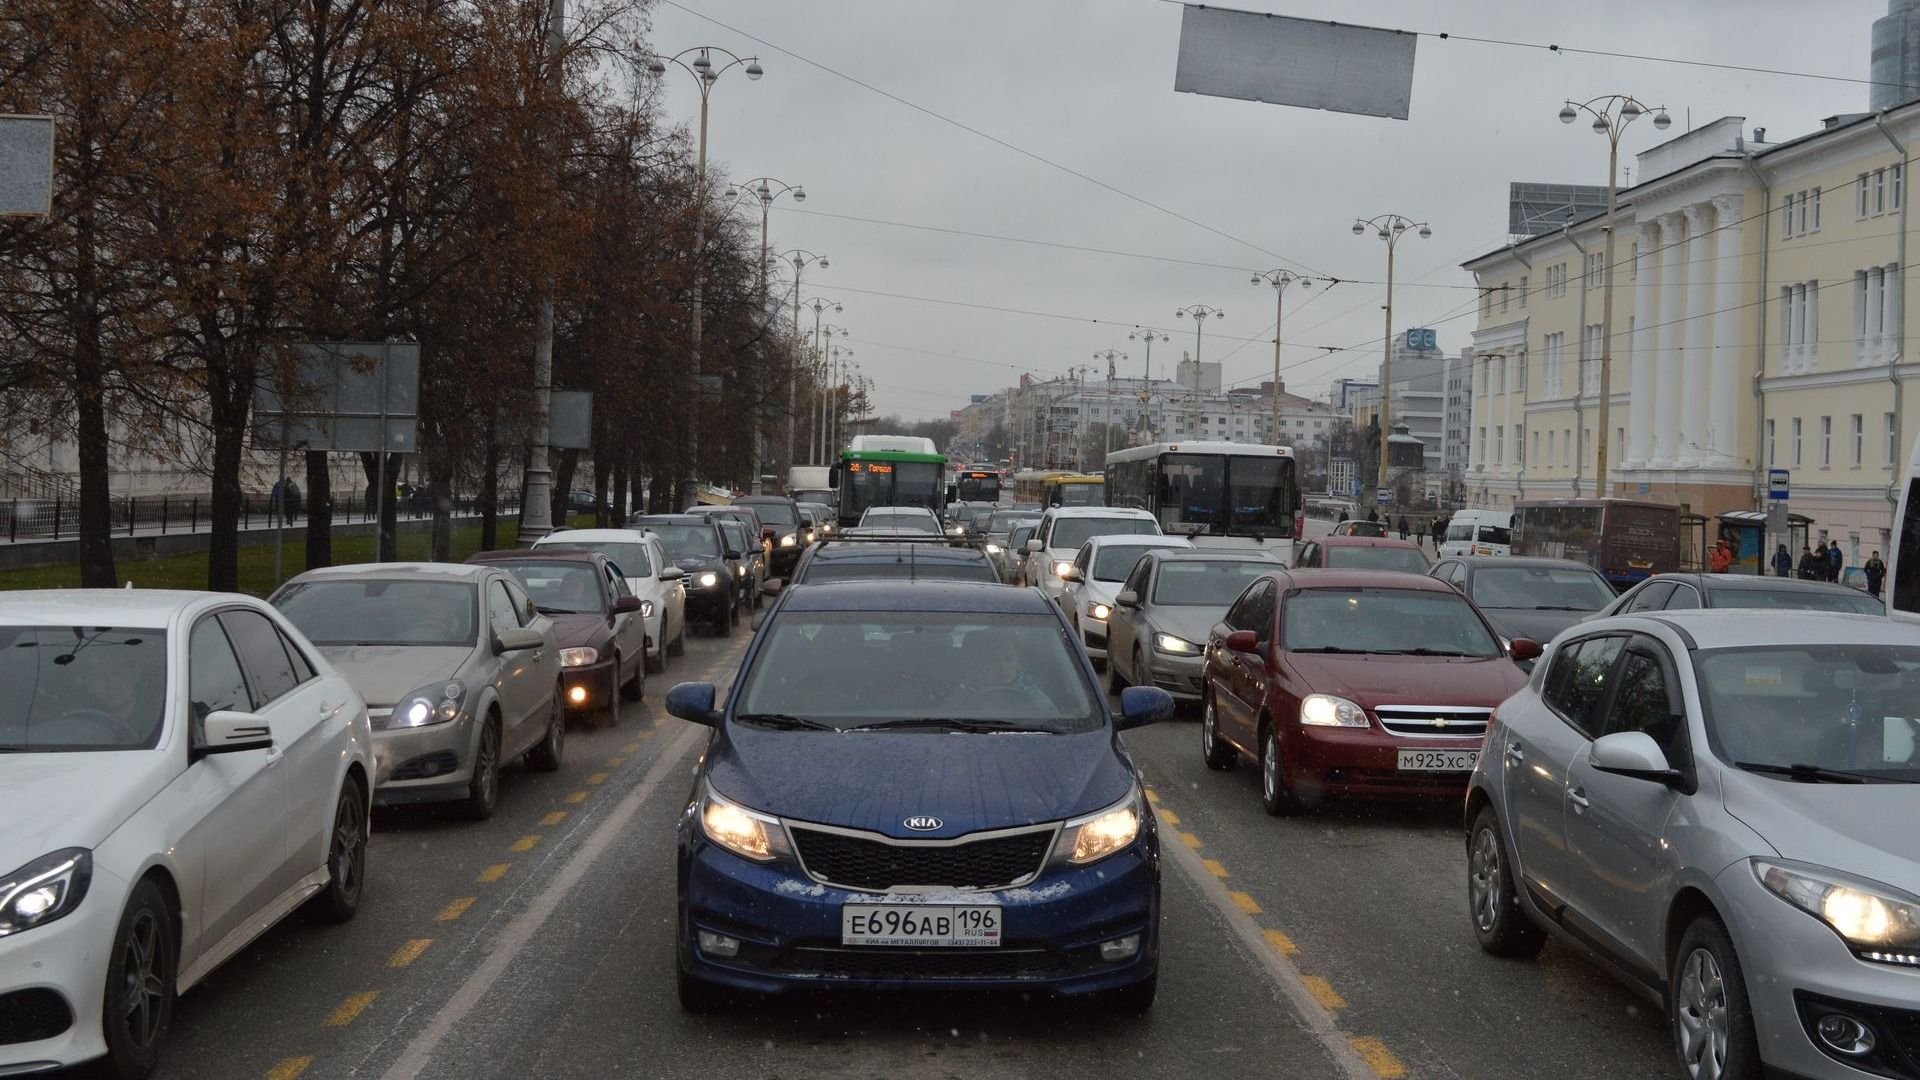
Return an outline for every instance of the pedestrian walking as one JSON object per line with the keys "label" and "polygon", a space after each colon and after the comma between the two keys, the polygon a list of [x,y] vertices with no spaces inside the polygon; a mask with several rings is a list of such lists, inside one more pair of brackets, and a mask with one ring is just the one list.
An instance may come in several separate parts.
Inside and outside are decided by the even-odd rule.
{"label": "pedestrian walking", "polygon": [[1772,567],[1776,576],[1785,578],[1793,576],[1794,562],[1786,544],[1782,543],[1777,545],[1777,550],[1772,559]]}
{"label": "pedestrian walking", "polygon": [[1887,567],[1876,549],[1864,566],[1864,570],[1868,592],[1877,599],[1881,597]]}
{"label": "pedestrian walking", "polygon": [[1808,548],[1803,545],[1803,552],[1798,564],[1798,577],[1803,580],[1818,580],[1824,576],[1825,562],[1825,544],[1822,540],[1817,551]]}
{"label": "pedestrian walking", "polygon": [[1346,509],[1340,509],[1337,518],[1337,523],[1342,522],[1346,522],[1348,519],[1348,515]]}
{"label": "pedestrian walking", "polygon": [[1445,522],[1437,514],[1431,522],[1431,536],[1434,549],[1437,555],[1445,534]]}
{"label": "pedestrian walking", "polygon": [[1398,520],[1397,525],[1398,537],[1405,542],[1409,537],[1409,527],[1408,522],[1405,516],[1401,515]]}
{"label": "pedestrian walking", "polygon": [[1378,523],[1380,519],[1377,508],[1370,508],[1368,513],[1367,520],[1372,523]]}
{"label": "pedestrian walking", "polygon": [[1845,559],[1844,552],[1836,540],[1829,547],[1828,552],[1829,562],[1827,580],[1836,583],[1840,582],[1845,568]]}

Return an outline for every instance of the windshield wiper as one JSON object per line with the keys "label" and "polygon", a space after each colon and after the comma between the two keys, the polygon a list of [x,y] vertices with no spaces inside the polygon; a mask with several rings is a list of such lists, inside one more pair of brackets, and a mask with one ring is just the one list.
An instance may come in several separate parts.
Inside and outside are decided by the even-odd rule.
{"label": "windshield wiper", "polygon": [[1376,650],[1376,654],[1387,655],[1400,655],[1430,657],[1470,657],[1478,655],[1464,651],[1426,648],[1414,648],[1412,649],[1386,650]]}
{"label": "windshield wiper", "polygon": [[735,715],[734,720],[780,730],[803,730],[836,731],[842,730],[832,725],[802,717],[781,713],[743,713]]}
{"label": "windshield wiper", "polygon": [[1365,654],[1370,650],[1354,649],[1332,646],[1323,646],[1319,647],[1299,648],[1289,648],[1285,651],[1294,653],[1313,654]]}
{"label": "windshield wiper", "polygon": [[536,604],[535,608],[538,613],[551,616],[561,614],[585,614],[592,613],[572,609],[560,608]]}
{"label": "windshield wiper", "polygon": [[847,730],[860,732],[899,729],[939,728],[966,733],[1000,733],[1013,732],[1058,734],[1054,729],[1008,721],[974,718],[934,717],[920,717],[859,726]]}
{"label": "windshield wiper", "polygon": [[1756,773],[1784,776],[1796,782],[1805,783],[1837,783],[1850,784],[1873,783],[1906,783],[1913,782],[1895,777],[1869,773],[1830,769],[1809,763],[1795,763],[1784,765],[1773,763],[1735,762],[1736,767]]}
{"label": "windshield wiper", "polygon": [[1598,609],[1581,606],[1563,605],[1539,605],[1531,608],[1530,610],[1539,611],[1583,611],[1596,610]]}

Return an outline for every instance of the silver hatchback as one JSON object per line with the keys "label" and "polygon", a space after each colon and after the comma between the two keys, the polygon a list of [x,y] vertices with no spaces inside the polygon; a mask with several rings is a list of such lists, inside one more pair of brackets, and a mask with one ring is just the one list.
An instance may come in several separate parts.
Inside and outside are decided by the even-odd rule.
{"label": "silver hatchback", "polygon": [[1695,1078],[1915,1076],[1920,1054],[1920,630],[1879,617],[1808,612],[1684,611],[1583,623],[1558,638],[1523,690],[1499,707],[1466,801],[1469,915],[1481,947],[1499,956],[1531,956],[1549,934],[1593,956],[1665,1009],[1682,1075]]}

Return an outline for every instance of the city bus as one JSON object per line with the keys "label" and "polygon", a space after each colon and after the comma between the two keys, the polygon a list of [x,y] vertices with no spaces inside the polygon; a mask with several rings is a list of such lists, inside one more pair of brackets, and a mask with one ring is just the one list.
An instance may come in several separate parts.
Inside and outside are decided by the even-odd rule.
{"label": "city bus", "polygon": [[1113,452],[1106,459],[1105,493],[1108,506],[1144,509],[1154,514],[1166,534],[1184,536],[1201,548],[1255,548],[1271,551],[1290,563],[1295,541],[1301,537],[1305,518],[1294,456],[1291,448],[1226,442],[1156,443]]}
{"label": "city bus", "polygon": [[1104,476],[1093,474],[1066,474],[1050,478],[1044,482],[1042,502],[1043,507],[1067,506],[1072,507],[1094,507],[1106,505]]}
{"label": "city bus", "polygon": [[1609,498],[1543,500],[1517,503],[1512,513],[1511,552],[1516,556],[1563,558],[1587,564],[1622,590],[1653,574],[1674,572],[1680,568],[1680,509],[1676,505]]}
{"label": "city bus", "polygon": [[1049,470],[1030,469],[1018,471],[1013,478],[1013,489],[1016,503],[1028,503],[1044,505],[1047,494],[1046,483],[1050,479],[1074,474],[1066,470]]}
{"label": "city bus", "polygon": [[857,435],[834,467],[830,482],[838,493],[837,518],[842,527],[857,525],[866,508],[878,506],[922,506],[939,515],[944,507],[946,460],[930,438],[886,435]]}
{"label": "city bus", "polygon": [[1000,475],[995,467],[983,464],[968,465],[959,472],[956,481],[958,502],[970,502],[998,503],[1000,495]]}

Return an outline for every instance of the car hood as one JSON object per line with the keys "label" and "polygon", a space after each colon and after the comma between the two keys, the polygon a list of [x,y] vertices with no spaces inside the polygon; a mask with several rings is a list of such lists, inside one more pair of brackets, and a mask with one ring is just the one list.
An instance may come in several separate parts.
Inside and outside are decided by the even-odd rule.
{"label": "car hood", "polygon": [[1771,778],[1728,767],[1722,778],[1723,798],[1728,812],[1751,828],[1782,857],[1880,881],[1920,895],[1920,831],[1909,827],[1889,827],[1890,823],[1920,819],[1920,784],[1809,784]]}
{"label": "car hood", "polygon": [[1483,613],[1501,635],[1510,639],[1527,638],[1544,645],[1563,631],[1587,618],[1591,613],[1578,611],[1543,611],[1520,609],[1482,608]]}
{"label": "car hood", "polygon": [[1207,642],[1211,630],[1223,617],[1225,609],[1206,606],[1170,605],[1152,607],[1148,616],[1155,630],[1171,634],[1203,647]]}
{"label": "car hood", "polygon": [[674,564],[687,571],[720,570],[725,568],[725,560],[719,556],[685,555],[674,558]]}
{"label": "car hood", "polygon": [[410,691],[453,677],[475,652],[468,646],[423,646],[352,645],[319,647],[323,657],[342,674],[373,708],[389,707]]}
{"label": "car hood", "polygon": [[1367,708],[1398,704],[1494,708],[1525,685],[1527,676],[1504,656],[1482,659],[1399,656],[1368,656],[1289,653],[1286,658],[1314,692],[1347,698]]}
{"label": "car hood", "polygon": [[[959,734],[925,730],[851,733],[766,730],[729,722],[710,759],[707,776],[719,794],[759,810],[794,820],[872,831],[900,838],[949,838],[974,832],[1066,819],[1097,810],[1123,798],[1134,781],[1108,730],[1068,735],[1020,734]],[[920,832],[904,829],[904,818],[933,815],[943,822],[939,830]]]}
{"label": "car hood", "polygon": [[124,822],[163,789],[174,775],[172,755],[156,750],[52,753],[23,753],[0,755],[0,791],[6,791],[5,829],[0,829],[0,875],[52,852],[66,847],[97,848]]}
{"label": "car hood", "polygon": [[578,614],[556,613],[548,615],[558,647],[597,646],[604,644],[612,635],[605,614]]}
{"label": "car hood", "polygon": [[1091,579],[1082,583],[1081,591],[1082,597],[1085,601],[1102,603],[1111,606],[1124,585],[1124,581],[1110,581]]}

